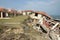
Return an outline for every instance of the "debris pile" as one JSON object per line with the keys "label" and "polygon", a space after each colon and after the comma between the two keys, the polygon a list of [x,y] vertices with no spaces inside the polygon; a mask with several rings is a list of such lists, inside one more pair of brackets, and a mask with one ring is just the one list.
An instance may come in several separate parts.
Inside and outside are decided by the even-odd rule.
{"label": "debris pile", "polygon": [[53,40],[60,40],[60,32],[59,34],[60,26],[60,22],[54,20],[54,19],[47,15],[43,12],[34,12],[34,13],[30,15],[30,17],[32,21],[32,25],[34,29],[40,32],[41,32],[41,31],[45,33]]}

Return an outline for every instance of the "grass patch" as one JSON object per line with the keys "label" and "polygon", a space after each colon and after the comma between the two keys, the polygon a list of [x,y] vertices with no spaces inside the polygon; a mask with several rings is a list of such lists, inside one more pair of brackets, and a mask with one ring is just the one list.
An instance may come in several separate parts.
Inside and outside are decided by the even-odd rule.
{"label": "grass patch", "polygon": [[[20,26],[20,25],[24,20],[28,18],[28,16],[16,16],[18,17],[14,17],[10,19],[0,19],[0,26],[1,24],[4,25],[5,23],[5,25],[12,26]],[[6,24],[6,23],[7,23],[8,24]],[[20,24],[19,25],[19,23],[20,23]]]}
{"label": "grass patch", "polygon": [[14,17],[10,19],[0,19],[0,22],[23,22],[26,18],[27,20],[28,16],[16,16],[18,17]]}

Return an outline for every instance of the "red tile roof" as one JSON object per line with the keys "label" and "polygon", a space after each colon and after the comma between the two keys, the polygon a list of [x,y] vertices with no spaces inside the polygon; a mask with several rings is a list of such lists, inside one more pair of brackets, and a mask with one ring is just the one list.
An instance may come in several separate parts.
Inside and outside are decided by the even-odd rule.
{"label": "red tile roof", "polygon": [[25,10],[22,12],[35,12],[32,10]]}
{"label": "red tile roof", "polygon": [[7,9],[0,7],[0,11],[5,12],[7,12],[8,9]]}
{"label": "red tile roof", "polygon": [[4,8],[0,7],[0,11],[3,11]]}

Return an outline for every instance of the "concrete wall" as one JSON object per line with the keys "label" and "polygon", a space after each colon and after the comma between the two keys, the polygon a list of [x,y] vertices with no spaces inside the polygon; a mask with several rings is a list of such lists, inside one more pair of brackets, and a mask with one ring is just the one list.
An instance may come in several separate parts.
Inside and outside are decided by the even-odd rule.
{"label": "concrete wall", "polygon": [[29,16],[32,18],[35,19],[39,19],[43,16],[40,14],[37,15],[39,16],[35,16],[35,13],[33,13]]}

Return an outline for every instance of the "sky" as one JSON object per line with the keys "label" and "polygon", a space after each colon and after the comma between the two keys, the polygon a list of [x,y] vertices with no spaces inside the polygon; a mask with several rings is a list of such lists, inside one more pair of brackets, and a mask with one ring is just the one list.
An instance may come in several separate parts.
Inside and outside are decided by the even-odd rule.
{"label": "sky", "polygon": [[50,15],[60,15],[60,0],[0,0],[0,7],[8,8],[12,9],[23,10],[30,10],[39,11],[43,11],[49,14]]}

